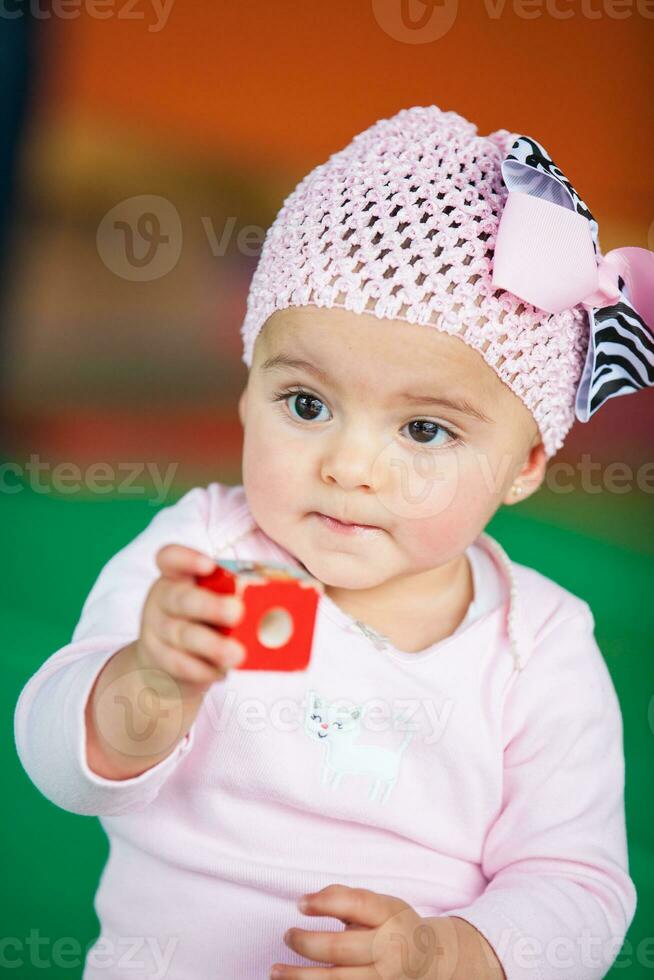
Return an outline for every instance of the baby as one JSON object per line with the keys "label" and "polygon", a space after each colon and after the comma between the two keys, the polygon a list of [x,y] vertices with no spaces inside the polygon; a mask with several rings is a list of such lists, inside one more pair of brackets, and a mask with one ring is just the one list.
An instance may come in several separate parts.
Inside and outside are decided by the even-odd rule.
{"label": "baby", "polygon": [[[606,399],[631,389],[590,331],[609,318],[648,334],[625,274],[567,292],[561,270],[543,282],[529,284],[524,259],[540,233],[527,211],[513,230],[500,222],[518,197],[547,205],[552,222],[573,219],[595,270],[601,265],[593,216],[537,142],[502,130],[484,138],[460,115],[431,106],[408,109],[371,127],[301,181],[269,229],[251,286],[242,334],[249,377],[238,408],[244,430],[243,485],[195,487],[155,519],[104,566],[82,609],[71,643],[52,655],[23,688],[15,713],[16,744],[24,768],[43,795],[70,812],[99,816],[112,845],[94,902],[102,933],[87,954],[83,980],[138,977],[313,980],[324,975],[344,980],[512,980],[604,977],[617,955],[636,908],[625,834],[622,722],[616,693],[594,635],[594,618],[586,601],[508,555],[484,529],[499,507],[534,494],[575,417],[584,422]],[[239,621],[243,602],[200,588],[195,577],[212,570],[216,557],[283,562],[306,570],[324,584],[307,671],[232,670],[244,659],[243,647],[214,628]]]}

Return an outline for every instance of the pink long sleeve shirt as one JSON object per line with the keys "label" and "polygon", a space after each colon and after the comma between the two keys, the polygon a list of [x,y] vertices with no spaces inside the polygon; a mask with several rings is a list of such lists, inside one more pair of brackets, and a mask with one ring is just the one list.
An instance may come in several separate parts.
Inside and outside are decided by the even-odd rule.
{"label": "pink long sleeve shirt", "polygon": [[402,652],[344,612],[326,595],[320,598],[310,666],[301,672],[231,670],[226,680],[212,685],[188,734],[163,761],[134,778],[113,781],[91,772],[85,756],[85,705],[96,677],[113,654],[138,636],[142,604],[158,573],[153,556],[166,543],[183,543],[213,556],[299,563],[255,525],[242,487],[216,483],[194,489],[156,514],[148,526],[105,565],[88,596],[70,643],[50,656],[24,686],[15,709],[15,738],[20,761],[36,787],[53,803],[73,813],[98,816],[111,844],[94,902],[102,932],[87,954],[83,980],[112,980],[134,976],[172,980],[267,980],[273,962],[318,966],[282,943],[289,926],[339,931],[340,920],[303,916],[294,905],[299,896],[337,882],[400,897],[425,916],[456,914],[473,924],[492,944],[509,980],[589,980],[606,976],[634,915],[637,895],[628,871],[623,793],[624,767],[621,714],[614,687],[594,635],[594,619],[587,603],[540,573],[509,558],[495,539],[483,532],[468,551],[474,570],[475,597],[465,619],[452,635],[417,653]]}

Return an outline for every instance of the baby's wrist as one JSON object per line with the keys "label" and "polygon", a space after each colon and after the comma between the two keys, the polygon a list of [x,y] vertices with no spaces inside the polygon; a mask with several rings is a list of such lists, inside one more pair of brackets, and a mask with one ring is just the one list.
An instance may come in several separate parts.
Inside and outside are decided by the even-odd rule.
{"label": "baby's wrist", "polygon": [[[456,942],[454,973],[448,974],[449,980],[488,980],[506,980],[505,972],[493,948],[479,930],[466,920],[457,916],[424,917],[423,922],[430,924],[434,929],[437,939],[443,942]],[[440,962],[435,960],[435,966],[437,970]],[[437,980],[437,972],[432,979]],[[432,980],[431,976],[424,980]],[[452,935],[453,929],[456,939]]]}
{"label": "baby's wrist", "polygon": [[140,774],[168,756],[189,730],[199,710],[202,700],[197,691],[187,699],[176,681],[162,670],[143,667],[138,657],[137,643],[133,642],[115,653],[105,664],[90,692],[85,711],[87,762],[92,770],[105,778],[124,779]]}

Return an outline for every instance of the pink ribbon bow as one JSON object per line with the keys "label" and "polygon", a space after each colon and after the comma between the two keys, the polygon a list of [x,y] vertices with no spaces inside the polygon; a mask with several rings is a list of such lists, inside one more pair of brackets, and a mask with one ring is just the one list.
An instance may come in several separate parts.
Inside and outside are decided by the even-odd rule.
{"label": "pink ribbon bow", "polygon": [[597,224],[584,202],[541,145],[528,136],[519,136],[502,164],[502,175],[508,192],[495,240],[492,283],[552,315],[581,303],[588,312],[590,335],[585,366],[578,387],[575,408],[577,419],[586,422],[607,399],[654,384],[654,252],[638,247],[619,247],[600,257],[597,242]]}

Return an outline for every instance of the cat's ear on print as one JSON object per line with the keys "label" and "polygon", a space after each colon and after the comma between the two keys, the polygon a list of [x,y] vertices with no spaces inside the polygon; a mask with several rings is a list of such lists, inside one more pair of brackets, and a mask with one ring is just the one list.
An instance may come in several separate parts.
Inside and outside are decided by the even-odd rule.
{"label": "cat's ear on print", "polygon": [[[350,707],[344,706],[338,706],[338,702],[332,702],[332,708],[339,714],[349,716],[351,719],[356,720],[363,716],[367,709],[367,705]],[[315,690],[310,689],[306,694],[309,709],[318,709],[323,708],[330,703],[321,698]]]}

